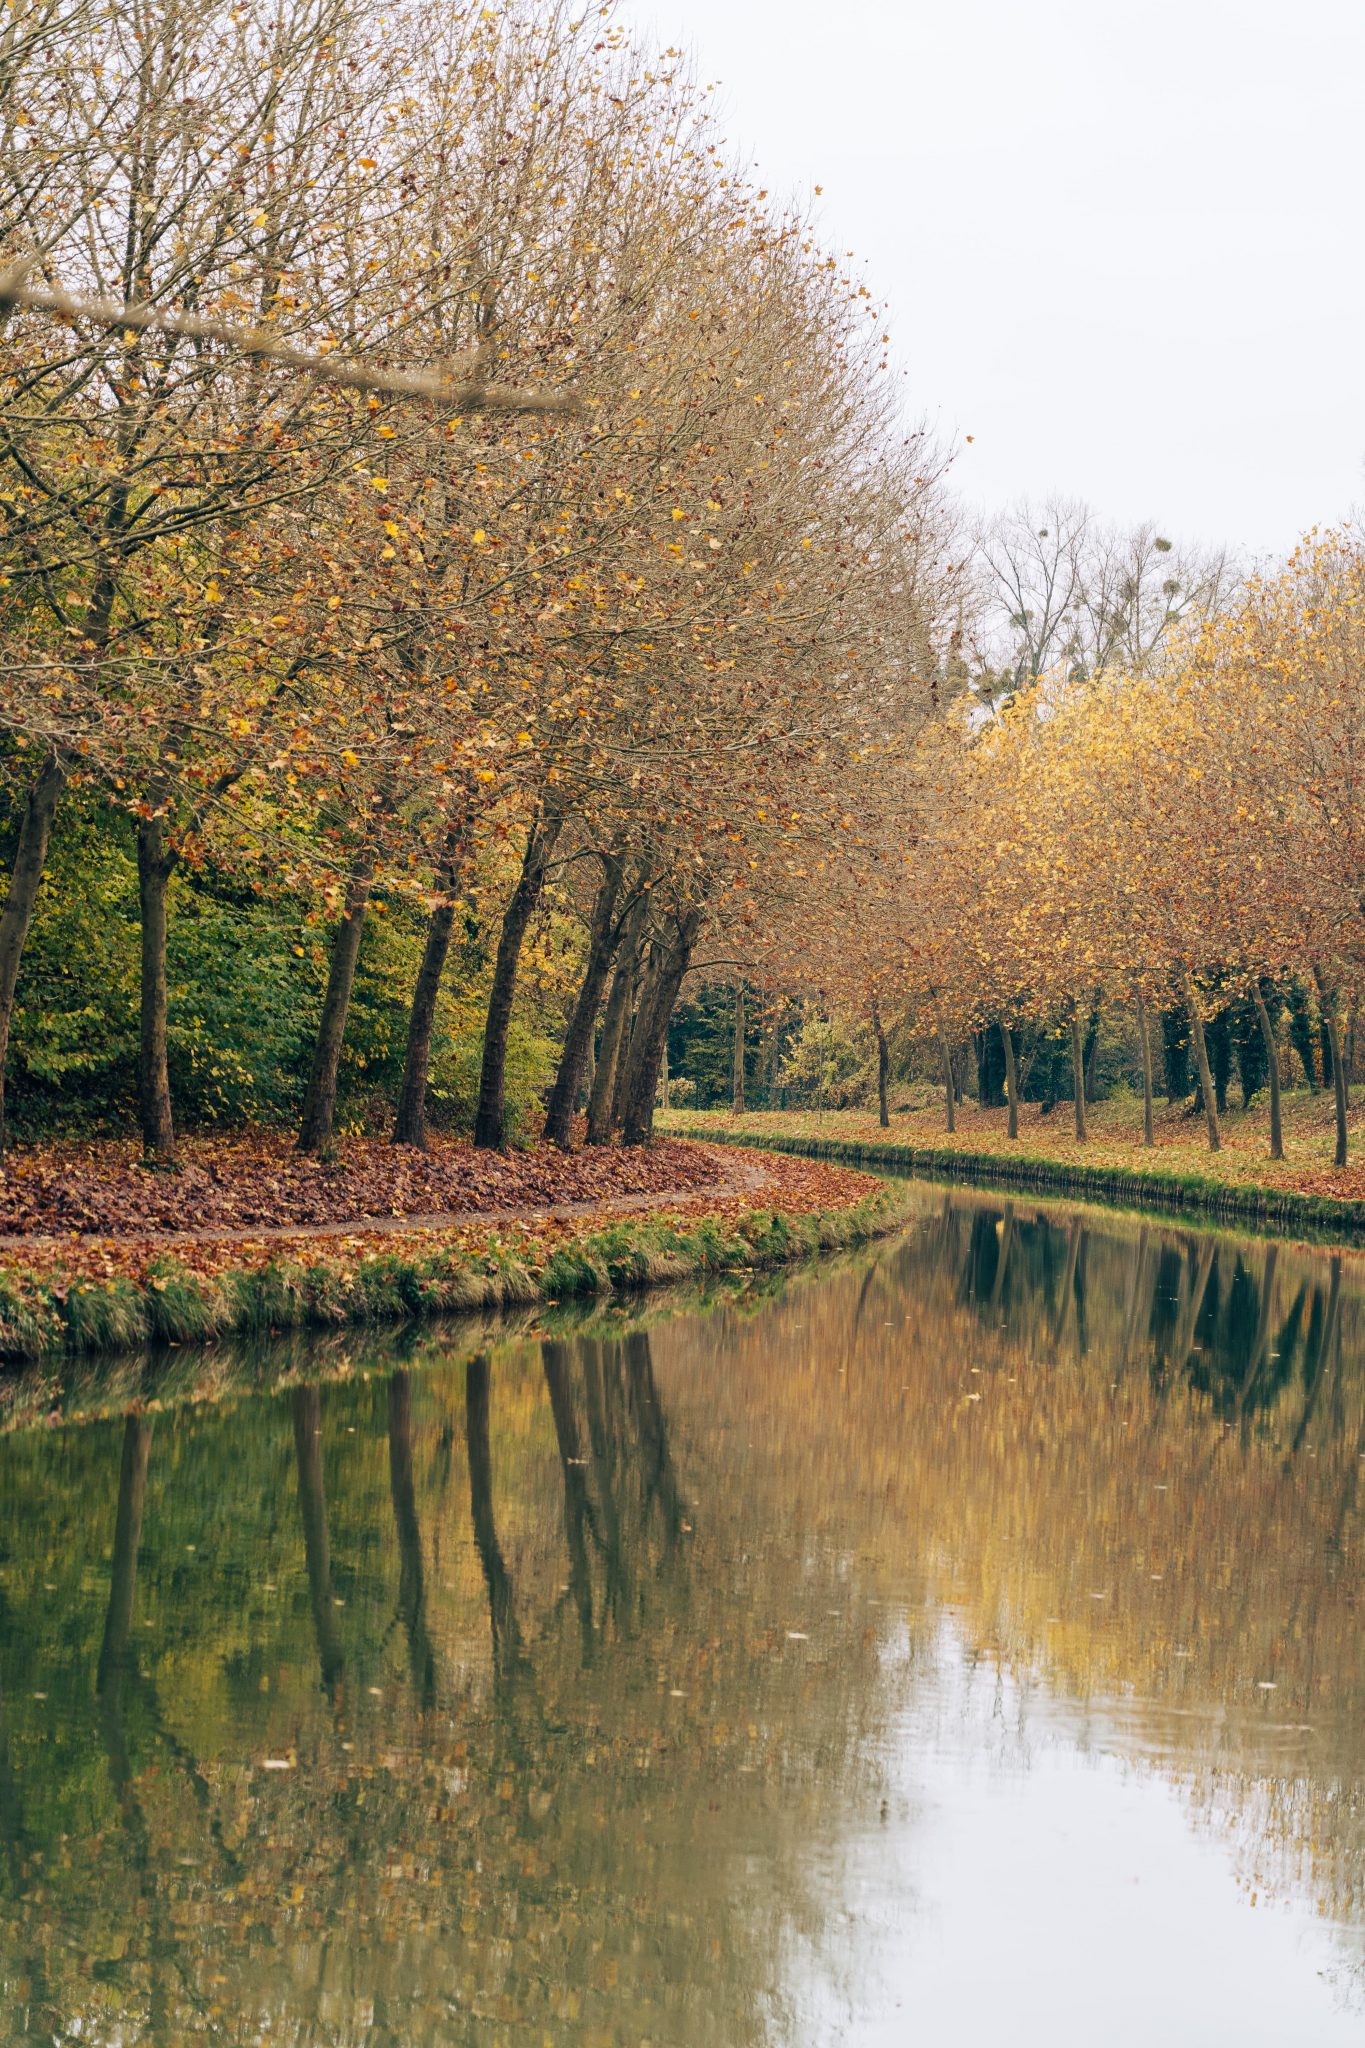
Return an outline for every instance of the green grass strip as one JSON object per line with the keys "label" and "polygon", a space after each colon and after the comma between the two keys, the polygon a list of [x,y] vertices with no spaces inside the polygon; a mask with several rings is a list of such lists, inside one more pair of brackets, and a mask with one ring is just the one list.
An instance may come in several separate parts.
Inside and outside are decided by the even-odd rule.
{"label": "green grass strip", "polygon": [[1191,1212],[1268,1227],[1326,1242],[1355,1242],[1365,1239],[1365,1201],[1224,1182],[1208,1176],[1147,1169],[1135,1171],[1065,1162],[1025,1154],[963,1151],[952,1148],[733,1131],[707,1127],[687,1134],[712,1142],[820,1159],[906,1179],[918,1178],[1074,1196],[1129,1208]]}
{"label": "green grass strip", "polygon": [[34,1361],[63,1354],[113,1352],[152,1345],[200,1343],[227,1334],[277,1335],[290,1331],[423,1318],[475,1309],[628,1294],[660,1282],[775,1267],[869,1240],[896,1228],[913,1206],[905,1190],[888,1185],[853,1206],[800,1215],[758,1209],[732,1220],[622,1220],[557,1246],[542,1262],[522,1247],[494,1242],[475,1251],[437,1249],[416,1258],[384,1252],[348,1264],[292,1258],[202,1278],[167,1256],[150,1263],[144,1279],[91,1280],[0,1271],[0,1362]]}

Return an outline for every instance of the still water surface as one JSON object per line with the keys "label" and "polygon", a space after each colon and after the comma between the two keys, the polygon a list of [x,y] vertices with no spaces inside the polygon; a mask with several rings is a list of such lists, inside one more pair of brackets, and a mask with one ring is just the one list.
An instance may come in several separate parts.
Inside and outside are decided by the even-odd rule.
{"label": "still water surface", "polygon": [[825,2048],[825,2044],[1345,2044],[1365,2041],[1365,1671],[1359,1599],[1365,1447],[1365,1272],[1356,1257],[928,1190],[908,1232],[848,1262],[697,1303],[512,1330],[369,1334],[121,1368],[111,1381],[12,1389],[0,1452],[0,2042],[327,2044]]}

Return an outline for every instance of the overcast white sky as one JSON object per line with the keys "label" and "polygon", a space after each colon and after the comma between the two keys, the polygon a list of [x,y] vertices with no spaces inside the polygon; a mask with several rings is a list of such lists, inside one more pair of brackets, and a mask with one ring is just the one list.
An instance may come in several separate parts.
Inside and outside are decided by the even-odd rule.
{"label": "overcast white sky", "polygon": [[1285,551],[1305,527],[1339,518],[1365,500],[1365,175],[1365,0],[942,0],[623,0],[629,25],[692,50],[700,80],[720,82],[725,132],[779,193],[821,187],[825,239],[864,258],[867,281],[886,300],[911,407],[965,437],[955,474],[962,495],[985,505],[1060,488],[1118,520],[1158,519],[1172,534],[1265,553]]}

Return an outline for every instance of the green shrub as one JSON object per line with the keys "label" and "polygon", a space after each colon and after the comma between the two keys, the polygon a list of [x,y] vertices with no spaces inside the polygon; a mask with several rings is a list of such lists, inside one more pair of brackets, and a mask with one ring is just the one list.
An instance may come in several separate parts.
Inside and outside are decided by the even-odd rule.
{"label": "green shrub", "polygon": [[[9,1065],[8,1113],[20,1139],[134,1127],[140,969],[136,853],[132,822],[125,813],[77,791],[60,810],[18,988]],[[182,1128],[290,1124],[301,1107],[327,974],[330,928],[308,921],[305,897],[245,882],[210,862],[176,869],[169,888],[168,1051],[173,1100]],[[340,1130],[386,1129],[402,1075],[410,999],[424,943],[425,908],[380,896],[367,920],[350,1008],[339,1083],[338,1122]],[[433,1032],[429,1101],[433,1123],[458,1132],[472,1127],[481,1059],[488,976],[487,947],[472,924],[452,954]],[[509,1134],[514,1142],[530,1135],[555,1060],[559,1010],[528,975],[510,1028],[506,1080]]]}

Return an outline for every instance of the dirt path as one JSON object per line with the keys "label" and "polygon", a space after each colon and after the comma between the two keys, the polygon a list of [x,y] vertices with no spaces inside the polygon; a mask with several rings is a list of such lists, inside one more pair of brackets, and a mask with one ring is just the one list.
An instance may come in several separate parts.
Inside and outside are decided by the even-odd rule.
{"label": "dirt path", "polygon": [[522,1222],[569,1221],[585,1217],[603,1218],[653,1210],[703,1209],[735,1197],[756,1195],[775,1180],[765,1156],[740,1153],[731,1147],[696,1144],[696,1148],[715,1159],[719,1178],[707,1184],[559,1203],[359,1216],[336,1222],[309,1221],[264,1225],[219,1225],[172,1231],[130,1228],[117,1232],[0,1233],[0,1260],[7,1254],[72,1245],[78,1239],[88,1245],[104,1242],[132,1243],[154,1250],[182,1245],[251,1244],[294,1239],[341,1238],[378,1234],[400,1234]]}

